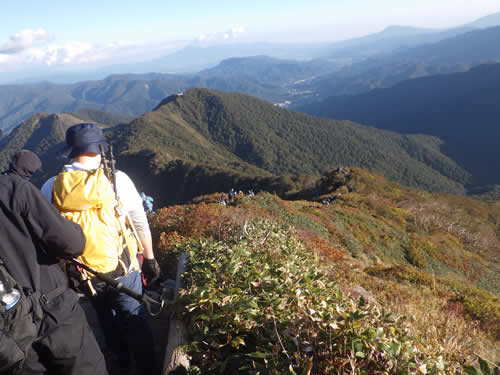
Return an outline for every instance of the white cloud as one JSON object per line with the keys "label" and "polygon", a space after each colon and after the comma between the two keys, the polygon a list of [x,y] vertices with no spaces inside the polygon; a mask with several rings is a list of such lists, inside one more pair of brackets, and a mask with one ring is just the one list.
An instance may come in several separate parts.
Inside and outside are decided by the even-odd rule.
{"label": "white cloud", "polygon": [[48,41],[52,39],[49,33],[41,28],[36,30],[28,29],[23,30],[11,36],[9,41],[3,44],[0,44],[0,54],[6,55],[7,54],[15,54],[23,51],[31,47],[36,43],[41,42]]}
{"label": "white cloud", "polygon": [[246,27],[238,25],[233,27],[227,31],[205,34],[200,35],[193,43],[203,45],[215,44],[223,42],[230,42],[238,39],[246,33]]}
{"label": "white cloud", "polygon": [[116,44],[108,45],[95,45],[90,43],[75,41],[69,41],[69,42],[49,44],[45,46],[27,48],[14,54],[0,54],[0,69],[3,65],[4,70],[17,70],[25,66],[45,66],[50,67],[74,65],[78,65],[92,63],[113,58],[115,53],[121,46]]}
{"label": "white cloud", "polygon": [[48,66],[57,65],[76,64],[88,62],[97,58],[98,60],[98,54],[96,57],[95,50],[96,48],[92,44],[72,41],[74,42],[67,42],[61,45],[56,44],[50,45],[43,49],[33,50],[28,50],[26,54],[29,61],[42,63]]}
{"label": "white cloud", "polygon": [[139,51],[144,53],[148,46],[129,44],[131,43],[115,42],[101,44],[78,41],[53,42],[52,36],[45,30],[41,28],[36,30],[32,29],[26,29],[12,35],[6,43],[0,43],[0,71],[18,70],[28,66],[42,66],[51,67],[90,64],[108,60],[115,61],[121,57],[125,56],[132,57]]}
{"label": "white cloud", "polygon": [[103,44],[75,41],[47,43],[42,45],[34,45],[12,54],[0,54],[0,71],[7,72],[15,72],[40,69],[61,70],[85,70],[113,64],[123,64],[149,60],[169,53],[173,50],[179,48],[179,42],[166,43],[162,42],[143,44],[126,43],[117,41]]}

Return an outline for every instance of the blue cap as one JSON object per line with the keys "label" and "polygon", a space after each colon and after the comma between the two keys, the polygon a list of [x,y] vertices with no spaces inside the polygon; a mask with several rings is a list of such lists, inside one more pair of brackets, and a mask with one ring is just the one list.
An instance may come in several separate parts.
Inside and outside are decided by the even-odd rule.
{"label": "blue cap", "polygon": [[105,140],[102,130],[93,123],[81,123],[69,127],[66,132],[66,146],[58,152],[58,157],[71,159],[87,152],[91,152],[96,154],[100,154],[100,146],[101,144],[106,152],[108,149],[108,144]]}

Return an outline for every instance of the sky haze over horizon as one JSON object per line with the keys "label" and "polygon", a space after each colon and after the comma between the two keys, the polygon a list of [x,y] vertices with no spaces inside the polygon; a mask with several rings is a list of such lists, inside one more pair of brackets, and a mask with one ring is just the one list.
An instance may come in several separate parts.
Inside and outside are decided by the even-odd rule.
{"label": "sky haze over horizon", "polygon": [[121,63],[125,61],[145,61],[166,55],[192,42],[202,45],[214,43],[269,41],[267,42],[335,42],[378,32],[391,25],[401,25],[425,28],[448,28],[461,25],[500,11],[499,0],[478,0],[474,2],[459,0],[421,0],[417,2],[406,0],[315,0],[313,7],[302,0],[256,0],[249,2],[221,0],[213,2],[197,0],[186,0],[182,2],[169,2],[157,0],[148,0],[143,2],[116,0],[73,2],[54,0],[43,2],[35,0],[0,0],[0,11],[4,16],[0,25],[0,73],[46,69],[75,70]]}

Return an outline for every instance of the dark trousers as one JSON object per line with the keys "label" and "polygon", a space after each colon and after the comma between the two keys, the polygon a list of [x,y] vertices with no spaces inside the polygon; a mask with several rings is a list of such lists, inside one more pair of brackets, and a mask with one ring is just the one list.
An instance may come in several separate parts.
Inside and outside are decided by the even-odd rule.
{"label": "dark trousers", "polygon": [[[96,295],[92,296],[91,300],[99,318],[106,340],[107,345],[117,354],[122,373],[126,373],[125,370],[130,370],[132,363],[131,358],[135,363],[134,374],[153,374],[155,365],[153,336],[145,317],[144,308],[137,300],[103,283],[95,285]],[[134,271],[118,279],[124,286],[142,295],[142,284],[141,273]]]}
{"label": "dark trousers", "polygon": [[71,314],[62,321],[58,322],[57,326],[51,327],[50,332],[47,336],[32,345],[32,349],[28,353],[26,361],[23,368],[22,375],[44,374],[55,375],[108,375],[105,363],[104,357],[88,324],[84,313],[81,307],[76,303],[69,307]]}

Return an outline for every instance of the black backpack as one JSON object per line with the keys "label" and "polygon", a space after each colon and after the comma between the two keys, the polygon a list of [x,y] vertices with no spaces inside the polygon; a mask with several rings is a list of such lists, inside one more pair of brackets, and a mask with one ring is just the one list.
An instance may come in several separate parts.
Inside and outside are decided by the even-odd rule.
{"label": "black backpack", "polygon": [[32,344],[37,340],[43,315],[40,299],[41,293],[22,289],[7,270],[2,260],[0,258],[0,280],[6,293],[10,293],[14,289],[20,292],[20,298],[16,304],[8,310],[0,303],[0,374],[16,374],[21,371],[27,354]]}

